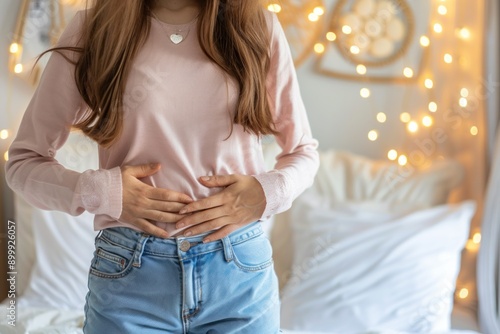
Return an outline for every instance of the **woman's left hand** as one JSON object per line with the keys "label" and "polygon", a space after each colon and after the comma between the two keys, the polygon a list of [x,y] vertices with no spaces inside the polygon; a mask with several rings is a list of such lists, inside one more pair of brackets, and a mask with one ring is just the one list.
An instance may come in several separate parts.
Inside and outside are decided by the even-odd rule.
{"label": "woman's left hand", "polygon": [[204,238],[205,243],[221,239],[237,229],[261,218],[266,206],[266,200],[264,192],[259,182],[252,176],[232,174],[234,175],[222,175],[201,177],[199,180],[204,186],[212,188],[219,187],[225,187],[222,191],[214,195],[191,203],[185,206],[180,212],[180,214],[190,214],[176,223],[176,228],[188,227],[181,233],[185,236],[195,235],[213,230],[219,228],[221,228]]}

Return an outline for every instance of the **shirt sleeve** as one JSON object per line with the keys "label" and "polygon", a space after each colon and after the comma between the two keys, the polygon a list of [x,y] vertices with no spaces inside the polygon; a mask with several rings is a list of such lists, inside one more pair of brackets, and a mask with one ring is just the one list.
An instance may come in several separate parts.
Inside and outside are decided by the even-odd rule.
{"label": "shirt sleeve", "polygon": [[[105,214],[117,220],[122,213],[122,188],[121,171],[119,167],[108,170],[88,170],[82,173],[67,169],[55,159],[57,150],[61,148],[68,138],[72,125],[78,122],[86,111],[86,107],[76,85],[74,73],[75,67],[60,54],[56,52],[52,52],[37,89],[22,119],[17,135],[9,149],[9,159],[6,165],[6,179],[9,186],[34,206],[42,209],[62,211],[75,216],[87,211],[96,214]],[[77,13],[65,30],[59,41],[57,46],[74,46],[78,43],[85,12],[81,11]],[[74,52],[64,51],[71,59],[77,57]]]}
{"label": "shirt sleeve", "polygon": [[267,80],[267,87],[271,109],[278,133],[276,140],[282,151],[276,158],[276,163],[273,170],[257,175],[252,175],[260,182],[266,197],[266,207],[261,220],[267,219],[272,215],[280,213],[290,208],[293,201],[306,189],[311,186],[319,167],[318,141],[312,137],[311,131],[304,104],[301,97],[299,86],[290,50],[283,29],[274,13],[269,13],[271,32],[271,62]]}

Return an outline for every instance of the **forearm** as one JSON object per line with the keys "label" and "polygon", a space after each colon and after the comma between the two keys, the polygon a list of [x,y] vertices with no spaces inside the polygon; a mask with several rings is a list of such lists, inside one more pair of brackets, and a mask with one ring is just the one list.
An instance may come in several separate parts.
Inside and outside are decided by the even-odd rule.
{"label": "forearm", "polygon": [[20,144],[16,140],[11,147],[9,153],[10,158],[6,165],[6,179],[9,186],[27,200],[32,205],[42,209],[62,211],[72,215],[78,215],[86,211],[96,214],[106,214],[114,218],[119,218],[121,211],[121,176],[119,168],[95,171],[89,170],[82,173],[67,169],[53,158],[40,156],[35,152],[20,148]]}

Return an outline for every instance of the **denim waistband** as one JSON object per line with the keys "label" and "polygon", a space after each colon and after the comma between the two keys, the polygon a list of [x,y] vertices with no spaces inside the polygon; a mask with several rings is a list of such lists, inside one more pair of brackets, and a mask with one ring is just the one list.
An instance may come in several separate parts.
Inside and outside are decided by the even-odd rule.
{"label": "denim waistband", "polygon": [[164,239],[148,235],[126,227],[115,227],[102,230],[96,237],[106,239],[110,242],[132,250],[138,250],[142,253],[168,257],[176,257],[187,258],[206,253],[224,249],[226,260],[232,259],[231,246],[263,234],[263,230],[260,221],[255,221],[233,232],[223,239],[204,244],[202,242],[203,238],[212,232],[205,233],[194,236],[186,237],[181,236]]}

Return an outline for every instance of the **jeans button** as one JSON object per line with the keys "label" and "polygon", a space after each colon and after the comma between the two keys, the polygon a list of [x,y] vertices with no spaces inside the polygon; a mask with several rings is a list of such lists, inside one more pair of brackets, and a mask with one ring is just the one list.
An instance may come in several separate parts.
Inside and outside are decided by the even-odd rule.
{"label": "jeans button", "polygon": [[183,240],[180,244],[180,250],[184,252],[187,252],[191,247],[191,245],[189,241],[185,240]]}

